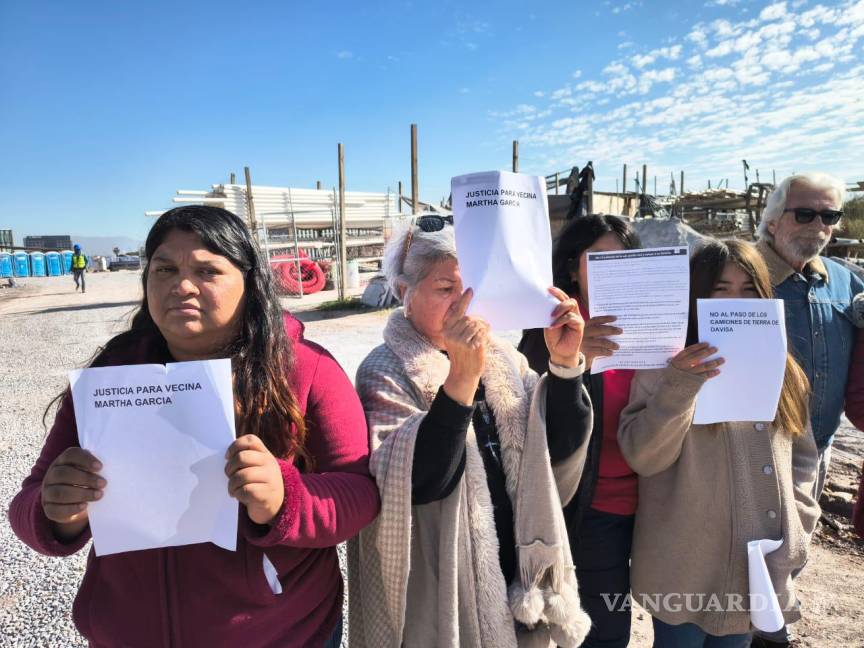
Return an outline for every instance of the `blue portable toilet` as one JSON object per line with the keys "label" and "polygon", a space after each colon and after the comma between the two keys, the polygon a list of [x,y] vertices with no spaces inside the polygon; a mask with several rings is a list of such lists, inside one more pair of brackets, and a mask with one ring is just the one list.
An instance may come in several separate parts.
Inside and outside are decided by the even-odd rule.
{"label": "blue portable toilet", "polygon": [[26,252],[21,251],[13,253],[13,270],[16,277],[26,277],[30,276],[30,270],[29,256]]}
{"label": "blue portable toilet", "polygon": [[55,251],[50,251],[45,254],[46,267],[48,276],[60,276],[63,274],[62,269],[62,258],[60,253]]}
{"label": "blue portable toilet", "polygon": [[6,278],[13,277],[13,258],[10,253],[0,252],[0,278]]}
{"label": "blue portable toilet", "polygon": [[71,274],[72,270],[72,258],[74,254],[71,250],[65,250],[60,253],[62,257],[62,264],[63,274]]}
{"label": "blue portable toilet", "polygon": [[45,277],[47,274],[46,267],[45,254],[41,252],[32,252],[28,254],[30,257],[31,273],[33,277]]}

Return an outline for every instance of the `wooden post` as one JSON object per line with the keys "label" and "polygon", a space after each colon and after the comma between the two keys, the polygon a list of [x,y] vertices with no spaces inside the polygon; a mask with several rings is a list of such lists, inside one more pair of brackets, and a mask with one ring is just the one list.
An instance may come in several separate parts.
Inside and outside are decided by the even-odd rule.
{"label": "wooden post", "polygon": [[236,174],[232,171],[229,176],[229,184],[233,185],[236,184]]}
{"label": "wooden post", "polygon": [[586,183],[587,187],[586,196],[586,211],[589,215],[594,213],[593,208],[593,169],[589,166],[589,173],[586,174]]}
{"label": "wooden post", "polygon": [[322,182],[319,180],[317,180],[316,183],[316,190],[321,190],[322,188]]}
{"label": "wooden post", "polygon": [[250,168],[247,165],[244,170],[246,185],[246,203],[250,226],[254,240],[258,242],[258,227],[255,212],[252,191],[252,184]]}
{"label": "wooden post", "polygon": [[682,195],[684,194],[684,172],[683,169],[680,173],[680,177],[679,194]]}
{"label": "wooden post", "polygon": [[400,215],[403,213],[402,198],[403,190],[402,183],[401,179],[398,183],[398,212]]}
{"label": "wooden post", "polygon": [[641,179],[642,177],[641,188],[641,194],[644,196],[647,192],[647,165],[643,163],[642,170],[642,174]]}
{"label": "wooden post", "polygon": [[560,176],[559,172],[555,172],[555,194],[559,196],[560,190]]}
{"label": "wooden post", "polygon": [[[748,217],[748,221],[751,234],[755,231],[755,222],[753,210],[751,204],[751,197],[750,193],[749,188],[745,188],[745,209],[747,213]],[[746,176],[746,170],[745,173]]]}
{"label": "wooden post", "polygon": [[627,192],[627,164],[624,164],[623,167],[622,191],[625,195]]}
{"label": "wooden post", "polygon": [[515,174],[519,172],[519,144],[518,140],[513,140],[512,159],[512,170]]}
{"label": "wooden post", "polygon": [[419,195],[418,172],[418,136],[416,124],[411,124],[411,179],[412,201],[412,214],[419,214]]}
{"label": "wooden post", "polygon": [[346,299],[347,276],[347,247],[346,243],[347,227],[345,209],[345,186],[344,163],[344,146],[340,142],[337,147],[338,158],[339,208],[339,233],[340,273],[338,291],[338,297],[340,301]]}

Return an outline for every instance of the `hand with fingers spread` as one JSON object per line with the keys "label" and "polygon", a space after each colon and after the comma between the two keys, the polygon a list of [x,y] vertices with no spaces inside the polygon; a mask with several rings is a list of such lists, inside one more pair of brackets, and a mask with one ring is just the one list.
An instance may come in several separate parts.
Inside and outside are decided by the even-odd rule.
{"label": "hand with fingers spread", "polygon": [[79,447],[70,447],[60,454],[49,467],[43,479],[41,491],[42,508],[47,518],[53,522],[55,534],[62,540],[74,538],[84,530],[88,523],[87,504],[102,497],[106,482],[97,472],[102,469],[102,464],[89,452]]}
{"label": "hand with fingers spread", "polygon": [[544,337],[550,356],[550,361],[557,365],[568,367],[577,367],[579,362],[579,354],[581,350],[585,323],[580,314],[577,301],[558,288],[552,287],[548,292],[559,300],[559,304],[554,309],[551,316],[553,321],[552,325],[544,330]]}
{"label": "hand with fingers spread", "polygon": [[585,326],[582,343],[582,351],[586,359],[586,363],[589,368],[596,357],[611,357],[619,348],[619,344],[608,338],[623,334],[623,329],[610,325],[618,319],[614,316],[598,316],[585,321]]}
{"label": "hand with fingers spread", "polygon": [[450,370],[443,386],[445,391],[450,398],[465,405],[472,405],[479,382],[485,367],[485,357],[489,332],[489,324],[478,318],[464,315],[474,293],[469,287],[449,309],[444,320],[443,331],[444,349],[447,353],[450,361]]}
{"label": "hand with fingers spread", "polygon": [[274,455],[269,451],[258,436],[249,434],[240,437],[233,442],[226,453],[225,473],[229,478],[228,493],[246,507],[249,518],[257,524],[268,524],[273,520],[281,508],[284,500],[284,483],[280,466]]}
{"label": "hand with fingers spread", "polygon": [[726,361],[722,358],[716,358],[709,360],[707,359],[717,353],[717,348],[707,343],[698,343],[685,348],[670,360],[670,364],[677,369],[695,375],[700,375],[707,379],[717,376],[720,372],[718,368]]}

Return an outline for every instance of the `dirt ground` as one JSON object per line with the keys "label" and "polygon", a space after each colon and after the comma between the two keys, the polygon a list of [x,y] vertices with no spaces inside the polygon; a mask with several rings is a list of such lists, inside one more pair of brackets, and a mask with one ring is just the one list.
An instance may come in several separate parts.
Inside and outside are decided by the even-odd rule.
{"label": "dirt ground", "polygon": [[[822,501],[824,514],[812,546],[809,563],[796,582],[802,604],[803,620],[794,627],[795,645],[801,648],[864,647],[864,543],[850,532],[849,515],[864,456],[864,434],[856,430],[845,420],[837,437],[826,494]],[[140,297],[140,277],[134,272],[88,274],[88,292],[84,296],[71,291],[71,279],[64,277],[26,281],[18,288],[0,288],[0,318],[14,322],[23,336],[28,331],[28,320],[73,311],[98,327],[99,333],[93,336],[91,352],[112,333],[122,330]],[[340,311],[308,310],[310,301],[285,300],[284,305],[306,324],[306,336],[330,350],[352,378],[359,364],[371,348],[380,343],[387,312],[358,310]],[[650,617],[643,611],[634,609],[634,629],[631,644],[634,648],[648,648],[652,640]],[[53,385],[46,393],[34,394],[33,399],[42,407],[57,390]],[[70,366],[57,371],[57,381],[61,382],[65,371],[74,368]],[[506,336],[515,341],[519,337],[512,333]],[[2,358],[6,363],[22,359]],[[58,347],[65,344],[64,340],[56,340]],[[78,361],[82,364],[88,359],[82,356]],[[4,512],[9,502],[2,502]]]}

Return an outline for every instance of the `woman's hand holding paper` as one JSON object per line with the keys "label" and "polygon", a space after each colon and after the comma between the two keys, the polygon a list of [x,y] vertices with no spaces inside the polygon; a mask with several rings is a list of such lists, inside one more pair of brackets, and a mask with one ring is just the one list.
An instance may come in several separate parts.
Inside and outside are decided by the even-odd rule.
{"label": "woman's hand holding paper", "polygon": [[611,357],[619,348],[619,344],[609,339],[609,337],[623,334],[623,329],[610,325],[618,319],[614,316],[599,316],[589,319],[585,323],[582,345],[582,352],[586,359],[586,364],[590,368],[592,361],[598,357]]}
{"label": "woman's hand holding paper", "polygon": [[97,473],[103,466],[91,453],[79,447],[70,447],[58,456],[48,469],[43,480],[41,493],[42,505],[46,517],[54,523],[55,534],[62,540],[70,539],[79,535],[88,524],[87,503],[101,498],[107,482]]}
{"label": "woman's hand holding paper", "polygon": [[284,500],[284,484],[280,467],[275,457],[266,447],[261,439],[254,435],[248,434],[236,439],[227,450],[225,472],[229,479],[228,486],[229,494],[246,507],[249,518],[257,524],[268,524],[273,520],[281,508]]}
{"label": "woman's hand holding paper", "polygon": [[552,325],[544,330],[544,336],[551,363],[565,367],[578,367],[585,323],[579,312],[577,301],[558,288],[552,287],[548,292],[561,301],[553,311],[551,316],[553,321]]}
{"label": "woman's hand holding paper", "polygon": [[715,358],[711,360],[706,359],[717,353],[717,348],[711,346],[707,343],[699,343],[686,347],[670,360],[670,364],[677,369],[695,375],[701,375],[708,379],[720,375],[719,366],[723,364],[724,358]]}

